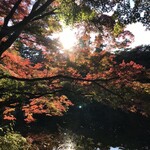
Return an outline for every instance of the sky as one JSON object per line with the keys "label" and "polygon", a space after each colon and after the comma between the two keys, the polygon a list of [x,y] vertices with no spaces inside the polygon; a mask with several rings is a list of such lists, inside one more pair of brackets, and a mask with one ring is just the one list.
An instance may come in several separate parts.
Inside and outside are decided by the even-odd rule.
{"label": "sky", "polygon": [[150,31],[146,31],[146,28],[142,25],[143,24],[139,22],[137,23],[127,25],[126,30],[128,30],[132,32],[135,37],[133,38],[135,38],[134,41],[131,46],[133,48],[135,47],[144,44],[142,45],[146,45],[150,44]]}

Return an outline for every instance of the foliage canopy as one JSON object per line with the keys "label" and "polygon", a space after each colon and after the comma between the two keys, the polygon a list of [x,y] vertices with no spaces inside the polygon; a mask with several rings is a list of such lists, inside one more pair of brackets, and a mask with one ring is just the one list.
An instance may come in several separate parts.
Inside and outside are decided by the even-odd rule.
{"label": "foliage canopy", "polygon": [[[21,118],[28,122],[34,121],[37,114],[44,114],[49,116],[56,115],[63,115],[72,104],[71,99],[78,101],[83,99],[90,100],[97,100],[115,107],[119,107],[123,109],[129,107],[129,110],[136,112],[140,108],[140,112],[146,115],[150,112],[145,105],[139,105],[140,101],[145,101],[149,95],[149,87],[139,82],[140,76],[148,76],[142,65],[138,64],[131,60],[127,62],[123,60],[119,63],[115,61],[115,54],[110,52],[115,49],[123,49],[127,48],[134,38],[132,33],[124,30],[126,24],[134,22],[140,21],[149,28],[149,20],[147,9],[148,2],[134,1],[134,7],[131,7],[128,2],[120,1],[100,1],[82,0],[84,1],[61,0],[38,0],[34,1],[26,0],[17,0],[9,1],[3,0],[0,6],[0,57],[0,95],[1,111],[5,108],[3,112],[4,119],[15,120],[22,114]],[[54,40],[49,37],[51,34],[62,30],[62,22],[73,27],[83,27],[82,34],[78,34],[79,44],[74,46],[72,54],[67,51],[61,52],[62,46],[58,40]],[[95,37],[94,41],[91,41],[91,32],[99,33]],[[104,14],[113,10],[113,15],[111,16]],[[128,14],[123,20],[124,14]],[[140,14],[144,12],[144,17]],[[116,10],[113,9],[117,6]]]}

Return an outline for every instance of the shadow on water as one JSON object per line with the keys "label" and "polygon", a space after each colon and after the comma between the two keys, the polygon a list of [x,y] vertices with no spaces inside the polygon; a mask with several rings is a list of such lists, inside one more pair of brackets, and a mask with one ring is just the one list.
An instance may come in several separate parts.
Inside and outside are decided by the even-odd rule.
{"label": "shadow on water", "polygon": [[107,106],[97,103],[91,103],[93,104],[89,104],[82,107],[81,106],[77,107],[72,107],[64,116],[60,117],[55,117],[47,118],[39,117],[38,121],[37,122],[32,124],[24,131],[20,128],[21,132],[28,132],[37,133],[42,131],[40,130],[45,130],[50,132],[51,133],[57,132],[58,130],[58,125],[64,129],[65,129],[69,130],[78,135],[83,135],[86,137],[92,138],[96,144],[97,143],[100,142],[102,145],[116,147],[123,147],[123,149],[143,150],[150,149],[150,120],[149,118],[145,118],[139,115],[131,113],[127,113],[123,112],[120,110],[115,110]]}

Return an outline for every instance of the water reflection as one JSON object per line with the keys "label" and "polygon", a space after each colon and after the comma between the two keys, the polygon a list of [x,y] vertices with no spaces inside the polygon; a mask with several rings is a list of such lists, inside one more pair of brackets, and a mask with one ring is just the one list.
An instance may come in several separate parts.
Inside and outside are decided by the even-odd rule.
{"label": "water reflection", "polygon": [[110,150],[122,150],[120,149],[118,148],[120,147],[112,148],[114,147],[110,147]]}
{"label": "water reflection", "polygon": [[57,147],[53,147],[53,150],[76,150],[76,142],[74,138],[75,138],[74,134],[72,133],[73,134],[69,134],[72,132],[64,132],[62,131],[60,132],[61,136],[60,134],[61,138],[61,142],[60,140],[59,143]]}
{"label": "water reflection", "polygon": [[[106,106],[99,104],[95,103],[81,107],[72,107],[68,113],[62,117],[58,117],[44,118],[39,116],[38,122],[32,124],[29,128],[24,131],[29,133],[38,134],[45,130],[45,134],[49,134],[53,133],[56,134],[55,138],[53,139],[57,140],[56,148],[54,145],[53,150],[136,150],[150,150],[150,119],[146,118],[130,113],[126,113],[119,110],[114,110]],[[58,126],[64,129],[64,131],[58,131]],[[20,129],[22,133],[24,129]],[[80,146],[80,148],[76,148],[76,146]],[[71,132],[71,134],[68,134],[68,131]],[[21,127],[23,125],[17,125]],[[47,150],[44,148],[41,150]]]}
{"label": "water reflection", "polygon": [[[65,134],[62,130],[61,133],[60,132],[62,139],[61,137],[61,141],[59,141],[59,143],[57,147],[55,146],[54,145],[53,150],[103,150],[105,149],[101,149],[100,147],[97,147],[101,145],[99,142],[99,145],[96,146],[96,145],[93,141],[92,139],[87,139],[89,138],[79,136],[75,134],[70,131],[66,131]],[[109,150],[122,150],[118,147],[114,148],[115,147],[111,147],[108,149],[107,150],[111,149]]]}
{"label": "water reflection", "polygon": [[80,135],[81,134],[85,135],[86,137],[90,137],[94,139],[97,142],[101,141],[100,142],[104,145],[109,145],[115,148],[116,147],[120,147],[120,149],[124,149],[121,147],[126,147],[127,150],[128,146],[131,149],[137,148],[146,149],[146,147],[150,145],[149,141],[150,133],[150,120],[134,114],[130,113],[125,113],[120,110],[114,110],[106,106],[95,103],[85,107],[79,109],[75,108],[72,109],[72,111],[62,118],[63,124],[60,122],[61,126],[65,128],[69,129],[76,133]]}
{"label": "water reflection", "polygon": [[66,141],[66,143],[62,144],[56,148],[57,147],[53,147],[53,150],[76,150],[73,142],[71,141]]}

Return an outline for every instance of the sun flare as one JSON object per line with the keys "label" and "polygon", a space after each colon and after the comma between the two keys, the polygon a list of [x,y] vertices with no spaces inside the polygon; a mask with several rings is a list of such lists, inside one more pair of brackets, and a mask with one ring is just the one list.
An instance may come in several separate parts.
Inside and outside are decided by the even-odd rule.
{"label": "sun flare", "polygon": [[59,39],[62,44],[64,49],[67,50],[72,50],[73,46],[75,46],[75,45],[77,42],[75,31],[76,30],[74,30],[69,27],[66,28],[65,27],[61,33],[60,32]]}

